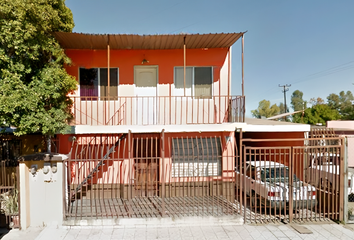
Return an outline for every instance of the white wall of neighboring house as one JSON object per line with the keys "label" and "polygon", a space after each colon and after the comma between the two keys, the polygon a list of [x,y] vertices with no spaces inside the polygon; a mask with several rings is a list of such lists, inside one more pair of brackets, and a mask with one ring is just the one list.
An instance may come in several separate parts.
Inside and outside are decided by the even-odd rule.
{"label": "white wall of neighboring house", "polygon": [[342,129],[348,133],[342,135],[340,136],[345,136],[347,139],[348,148],[347,149],[348,163],[348,167],[350,167],[354,168],[354,121],[328,121],[327,124],[327,128]]}

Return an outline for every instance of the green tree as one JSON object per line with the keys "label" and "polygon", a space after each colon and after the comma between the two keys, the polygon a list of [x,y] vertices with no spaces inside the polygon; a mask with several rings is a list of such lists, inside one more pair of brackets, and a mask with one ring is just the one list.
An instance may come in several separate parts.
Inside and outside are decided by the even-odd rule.
{"label": "green tree", "polygon": [[291,105],[294,110],[294,111],[298,111],[302,110],[306,108],[306,101],[303,100],[303,92],[297,90],[293,92],[291,98]]}
{"label": "green tree", "polygon": [[5,0],[0,2],[0,122],[17,127],[16,135],[38,132],[50,136],[58,132],[63,132],[68,126],[68,121],[72,117],[70,110],[72,103],[66,95],[76,88],[76,80],[65,71],[64,64],[70,64],[70,60],[51,33],[58,31],[71,32],[74,26],[73,17],[70,9],[66,7],[64,0]]}
{"label": "green tree", "polygon": [[273,116],[274,116],[280,113],[280,111],[279,107],[275,104],[274,103],[271,107],[270,105],[270,101],[266,100],[263,100],[259,102],[259,107],[256,109],[251,111],[252,115],[257,118],[261,118],[263,117],[267,118]]}
{"label": "green tree", "polygon": [[328,96],[327,99],[328,104],[330,108],[337,110],[340,114],[341,115],[341,119],[346,120],[353,120],[354,118],[354,107],[352,103],[354,99],[354,97],[350,90],[346,92],[342,91],[338,95],[333,93]]}
{"label": "green tree", "polygon": [[[280,102],[282,103],[279,103],[278,108],[279,106],[279,113],[285,113],[285,109],[284,103]],[[287,106],[287,111],[286,112],[288,112],[288,108]]]}
{"label": "green tree", "polygon": [[309,102],[312,106],[325,104],[324,100],[322,98],[318,97],[316,98],[311,98]]}
{"label": "green tree", "polygon": [[[301,90],[296,90],[292,93],[291,100],[291,105],[294,110],[295,111],[299,111],[303,110],[307,108],[307,102],[303,100],[303,92],[299,91]],[[302,113],[297,113],[292,115],[292,121],[298,123],[300,123],[302,118]]]}
{"label": "green tree", "polygon": [[308,124],[312,124],[314,125],[320,123],[323,125],[325,125],[327,121],[340,119],[340,115],[338,111],[329,107],[327,104],[316,104],[311,107],[312,108],[307,108],[304,113],[303,120],[302,122]]}
{"label": "green tree", "polygon": [[[280,102],[278,108],[279,106],[279,114],[285,113],[285,108],[284,103]],[[279,119],[282,120],[289,122],[289,118],[287,115],[286,117]],[[286,113],[290,112],[289,111],[288,105],[287,108]]]}

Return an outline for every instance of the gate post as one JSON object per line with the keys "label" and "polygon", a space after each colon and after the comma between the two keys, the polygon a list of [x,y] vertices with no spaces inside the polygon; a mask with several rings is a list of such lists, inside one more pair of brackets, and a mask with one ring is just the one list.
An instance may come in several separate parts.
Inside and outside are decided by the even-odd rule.
{"label": "gate post", "polygon": [[[344,140],[344,138],[339,139],[339,140],[341,143],[340,165],[340,169],[339,173],[340,179],[339,204],[340,202],[339,211],[339,220],[342,221],[344,220],[344,191],[345,193],[344,186],[344,178],[345,180],[344,166],[346,165],[347,159],[346,157],[344,162],[344,159],[343,152],[345,152],[344,144],[348,143]],[[347,194],[346,197],[347,199]]]}
{"label": "gate post", "polygon": [[[345,158],[344,165],[344,175],[343,173],[344,180],[344,184],[345,184],[343,192],[340,189],[339,194],[346,196],[348,196],[348,141],[347,137],[344,137],[343,141],[344,145],[344,152],[341,153],[344,153],[344,160]],[[344,213],[343,220],[345,224],[346,224],[348,220],[348,197],[344,197],[344,204],[343,208],[345,215]]]}
{"label": "gate post", "polygon": [[26,229],[30,226],[44,226],[53,223],[60,225],[63,223],[63,215],[64,209],[63,200],[65,197],[63,189],[64,184],[63,173],[65,169],[63,161],[69,158],[65,155],[61,154],[38,153],[20,157],[19,160],[20,195],[20,205],[21,209],[20,222],[22,229]]}

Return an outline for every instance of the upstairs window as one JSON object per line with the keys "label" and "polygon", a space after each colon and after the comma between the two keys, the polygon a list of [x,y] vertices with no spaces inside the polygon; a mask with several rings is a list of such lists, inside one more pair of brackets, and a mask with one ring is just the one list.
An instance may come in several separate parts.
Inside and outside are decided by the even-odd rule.
{"label": "upstairs window", "polygon": [[[197,98],[212,98],[212,84],[213,82],[212,67],[186,67],[186,84],[185,82],[186,94],[188,96],[193,96]],[[174,76],[174,84],[177,91],[177,95],[184,94],[184,67],[175,67]]]}
{"label": "upstairs window", "polygon": [[92,68],[88,69],[84,68],[80,68],[79,71],[80,95],[80,96],[91,97],[99,97],[103,98],[108,97],[108,91],[109,89],[109,96],[113,98],[118,96],[118,68],[110,68],[110,85],[108,90],[108,78],[107,68]]}

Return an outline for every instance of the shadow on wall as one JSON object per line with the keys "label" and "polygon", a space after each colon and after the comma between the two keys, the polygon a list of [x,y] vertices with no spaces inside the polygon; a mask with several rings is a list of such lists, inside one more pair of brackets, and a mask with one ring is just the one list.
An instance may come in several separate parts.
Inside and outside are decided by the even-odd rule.
{"label": "shadow on wall", "polygon": [[[46,145],[45,136],[40,134],[36,134],[26,135],[18,137],[12,134],[4,133],[0,135],[0,160],[15,160],[22,155],[26,155],[35,153],[46,152]],[[52,144],[52,152],[56,152],[56,147],[57,147],[55,139],[53,139]]]}

